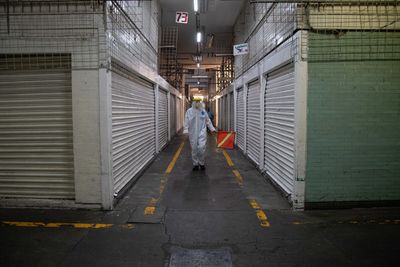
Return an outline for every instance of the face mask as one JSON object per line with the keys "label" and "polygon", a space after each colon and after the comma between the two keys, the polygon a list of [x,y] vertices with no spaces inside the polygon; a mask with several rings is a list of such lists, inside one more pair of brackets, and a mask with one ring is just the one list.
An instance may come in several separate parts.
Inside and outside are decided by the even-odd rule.
{"label": "face mask", "polygon": [[196,101],[195,103],[195,107],[196,109],[200,109],[201,107],[201,103]]}

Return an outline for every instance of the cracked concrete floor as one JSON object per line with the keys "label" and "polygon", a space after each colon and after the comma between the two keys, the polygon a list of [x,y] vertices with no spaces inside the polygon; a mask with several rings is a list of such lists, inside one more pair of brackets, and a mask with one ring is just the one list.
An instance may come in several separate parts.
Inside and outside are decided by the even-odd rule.
{"label": "cracked concrete floor", "polygon": [[[45,226],[27,227],[12,226],[2,223],[0,227],[0,266],[168,266],[174,252],[184,252],[181,261],[174,259],[175,266],[229,266],[221,261],[189,260],[197,255],[222,255],[214,251],[226,251],[233,266],[388,266],[396,264],[400,248],[398,241],[400,237],[400,208],[390,208],[294,212],[281,196],[238,151],[227,151],[235,166],[229,166],[221,150],[215,149],[215,141],[210,138],[207,154],[207,170],[192,173],[189,146],[187,141],[171,173],[164,174],[167,167],[184,138],[179,136],[163,151],[132,188],[120,201],[114,211],[14,209],[0,209],[0,221],[15,221],[44,222]],[[112,224],[112,227],[101,229],[78,229],[68,226],[49,228],[45,225],[51,222],[71,222]],[[242,181],[235,178],[234,169],[240,172]],[[155,208],[148,215],[144,214],[147,207]],[[143,217],[148,221],[138,223]],[[131,220],[133,225],[128,227]]]}

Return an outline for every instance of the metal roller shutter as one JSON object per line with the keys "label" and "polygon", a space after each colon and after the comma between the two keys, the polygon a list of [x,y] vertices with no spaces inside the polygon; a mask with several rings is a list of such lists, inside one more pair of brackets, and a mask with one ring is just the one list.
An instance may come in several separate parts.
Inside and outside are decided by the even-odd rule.
{"label": "metal roller shutter", "polygon": [[237,92],[237,105],[236,109],[237,113],[236,115],[237,127],[236,131],[237,131],[236,139],[238,147],[242,149],[243,151],[244,147],[244,130],[245,126],[244,113],[244,92],[243,88],[239,88]]}
{"label": "metal roller shutter", "polygon": [[229,97],[230,105],[229,104],[230,114],[229,112],[230,118],[229,117],[230,122],[229,129],[230,131],[234,131],[234,95],[233,93],[234,92],[230,93]]}
{"label": "metal roller shutter", "polygon": [[253,82],[249,83],[248,87],[247,108],[247,133],[246,137],[247,141],[247,153],[250,158],[259,166],[260,150],[260,140],[261,136],[260,129],[260,84],[258,80]]}
{"label": "metal roller shutter", "polygon": [[167,143],[168,139],[168,95],[166,91],[160,89],[159,92],[159,109],[158,120],[159,126],[158,124],[159,130],[159,146],[161,150]]}
{"label": "metal roller shutter", "polygon": [[127,74],[112,72],[112,151],[113,165],[114,191],[118,192],[148,163],[152,158],[155,153],[155,97],[152,84],[145,81],[131,74]]}
{"label": "metal roller shutter", "polygon": [[223,130],[222,125],[222,98],[218,98],[217,102],[218,100],[218,126],[219,130]]}
{"label": "metal roller shutter", "polygon": [[271,178],[275,181],[289,194],[292,192],[294,184],[294,120],[295,94],[294,87],[294,67],[291,65],[273,72],[267,76],[265,99],[265,154],[264,167]]}
{"label": "metal roller shutter", "polygon": [[74,184],[72,114],[71,70],[50,71],[46,70],[37,71],[21,70],[1,71],[0,76],[0,197],[75,199]]}
{"label": "metal roller shutter", "polygon": [[176,131],[176,98],[175,96],[171,94],[170,96],[171,96],[170,108],[171,114],[170,113],[171,118],[170,123],[171,121],[170,129],[171,133],[171,137],[173,137],[175,135]]}
{"label": "metal roller shutter", "polygon": [[224,130],[227,131],[229,130],[229,103],[228,96],[227,94],[224,98]]}

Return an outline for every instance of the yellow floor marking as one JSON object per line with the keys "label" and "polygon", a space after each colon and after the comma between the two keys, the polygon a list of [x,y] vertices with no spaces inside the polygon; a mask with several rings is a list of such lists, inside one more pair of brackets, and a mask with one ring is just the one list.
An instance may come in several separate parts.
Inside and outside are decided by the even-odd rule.
{"label": "yellow floor marking", "polygon": [[[71,227],[78,229],[97,229],[110,228],[114,226],[113,224],[87,223],[53,223],[33,222],[29,222],[7,221],[2,221],[1,224],[4,224],[12,226],[21,227],[37,227],[50,228]],[[130,229],[132,229],[134,225],[130,225]]]}
{"label": "yellow floor marking", "polygon": [[250,199],[250,205],[251,205],[253,209],[260,209],[260,207],[256,201],[255,199]]}
{"label": "yellow floor marking", "polygon": [[177,152],[175,154],[166,171],[167,174],[171,173],[182,150],[184,146],[185,142],[182,142],[182,143],[179,148]]}
{"label": "yellow floor marking", "polygon": [[185,141],[183,141],[176,152],[175,153],[165,172],[165,174],[161,177],[160,182],[159,190],[159,194],[157,198],[152,197],[152,198],[149,202],[147,207],[144,210],[144,215],[152,215],[154,214],[156,210],[156,206],[162,195],[166,187],[167,182],[168,180],[168,176],[172,171],[178,159],[185,144]]}
{"label": "yellow floor marking", "polygon": [[223,152],[223,153],[227,162],[229,166],[234,166],[234,164],[229,155],[224,149]]}
{"label": "yellow floor marking", "polygon": [[[268,220],[267,216],[263,210],[261,208],[255,199],[250,199],[249,202],[251,206],[256,212],[257,218],[259,219],[261,227],[266,228],[270,227],[270,223]],[[240,173],[238,169],[233,169],[232,172],[233,172],[240,187],[243,187],[243,178]],[[232,160],[225,150],[223,150],[223,153],[227,162],[230,167],[234,166],[234,164]],[[225,141],[221,142],[222,143]]]}
{"label": "yellow floor marking", "polygon": [[239,171],[237,170],[232,170],[232,171],[236,177],[236,179],[239,185],[242,187],[244,182],[243,183],[243,179]]}
{"label": "yellow floor marking", "polygon": [[262,210],[260,206],[255,199],[250,199],[249,202],[252,207],[256,212],[256,215],[260,222],[260,226],[266,228],[270,227],[270,223],[268,220],[266,213]]}
{"label": "yellow floor marking", "polygon": [[222,146],[228,139],[231,135],[232,137],[232,133],[231,133],[227,134],[227,135],[217,146],[218,148]]}
{"label": "yellow floor marking", "polygon": [[153,206],[154,207],[149,206],[144,209],[144,214],[147,215],[151,215],[155,213],[155,209],[157,209]]}

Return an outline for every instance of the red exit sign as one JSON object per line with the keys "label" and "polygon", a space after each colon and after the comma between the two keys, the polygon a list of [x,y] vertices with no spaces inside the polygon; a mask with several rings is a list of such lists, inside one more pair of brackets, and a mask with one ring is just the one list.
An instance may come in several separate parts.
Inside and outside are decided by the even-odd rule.
{"label": "red exit sign", "polygon": [[176,13],[176,23],[178,23],[187,24],[188,22],[188,12],[184,12],[178,11]]}

